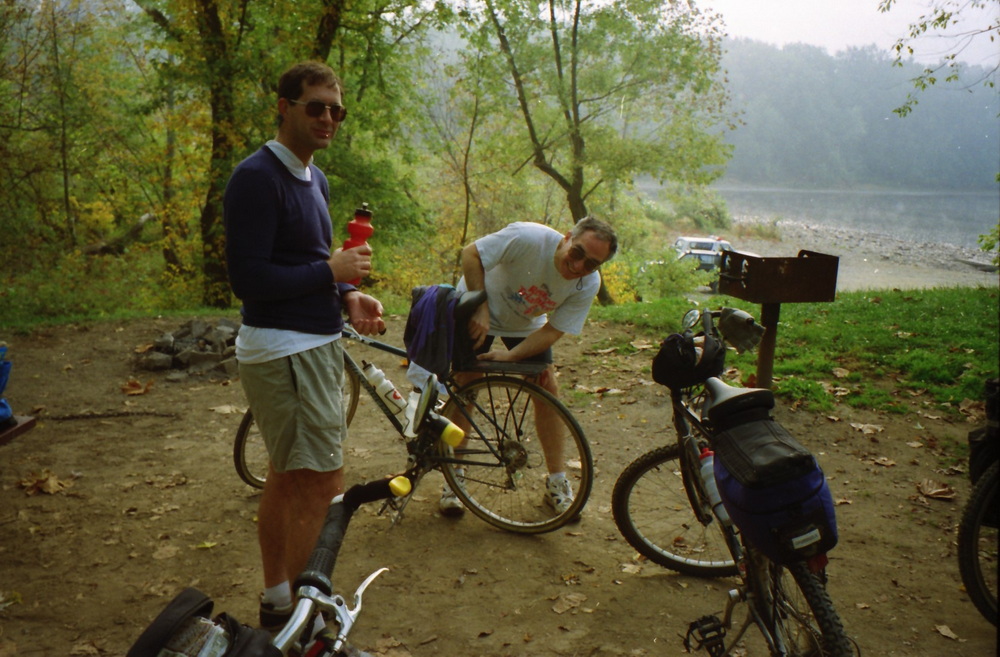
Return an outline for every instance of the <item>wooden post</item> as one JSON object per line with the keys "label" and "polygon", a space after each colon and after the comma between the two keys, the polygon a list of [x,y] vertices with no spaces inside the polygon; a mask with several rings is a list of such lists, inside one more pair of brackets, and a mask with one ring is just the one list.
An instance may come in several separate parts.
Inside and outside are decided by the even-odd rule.
{"label": "wooden post", "polygon": [[780,314],[780,303],[766,303],[762,305],[761,318],[761,325],[766,329],[758,346],[757,379],[757,387],[770,389],[772,384],[774,355],[776,351],[776,337]]}

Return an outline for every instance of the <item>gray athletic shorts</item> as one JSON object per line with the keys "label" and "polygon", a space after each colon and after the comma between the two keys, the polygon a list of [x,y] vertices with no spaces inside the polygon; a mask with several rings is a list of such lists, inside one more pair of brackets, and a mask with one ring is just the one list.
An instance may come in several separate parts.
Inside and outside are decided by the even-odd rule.
{"label": "gray athletic shorts", "polygon": [[256,364],[240,364],[239,371],[241,382],[256,423],[264,439],[274,469],[279,472],[298,469],[306,469],[323,472],[337,470],[343,466],[342,444],[347,435],[342,395],[343,379],[343,353],[340,339],[329,344],[283,358]]}

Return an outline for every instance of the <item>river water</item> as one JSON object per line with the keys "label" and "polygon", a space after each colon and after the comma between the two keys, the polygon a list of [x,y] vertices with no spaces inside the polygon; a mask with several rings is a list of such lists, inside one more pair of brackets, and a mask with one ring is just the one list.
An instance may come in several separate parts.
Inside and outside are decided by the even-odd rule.
{"label": "river water", "polygon": [[978,249],[977,237],[995,227],[1000,219],[1000,192],[905,192],[883,191],[807,191],[786,189],[732,188],[719,186],[713,189],[725,199],[730,213],[734,218],[753,218],[795,221],[810,225],[825,225],[884,234],[911,241],[949,244]]}

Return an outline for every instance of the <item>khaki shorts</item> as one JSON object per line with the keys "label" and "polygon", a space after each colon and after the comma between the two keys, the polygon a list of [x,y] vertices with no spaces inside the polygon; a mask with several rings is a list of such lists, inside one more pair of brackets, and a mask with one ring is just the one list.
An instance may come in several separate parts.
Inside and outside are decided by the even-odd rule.
{"label": "khaki shorts", "polygon": [[339,469],[344,465],[342,444],[347,435],[342,395],[343,377],[343,354],[341,340],[335,340],[329,344],[283,358],[256,364],[240,364],[239,371],[241,382],[256,423],[263,437],[274,469],[279,472],[302,469],[326,472]]}

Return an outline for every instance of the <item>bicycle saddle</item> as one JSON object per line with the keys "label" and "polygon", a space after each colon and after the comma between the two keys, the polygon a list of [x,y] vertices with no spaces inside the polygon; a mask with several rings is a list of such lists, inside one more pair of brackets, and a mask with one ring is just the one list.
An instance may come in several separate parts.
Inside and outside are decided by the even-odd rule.
{"label": "bicycle saddle", "polygon": [[774,396],[772,390],[760,388],[739,388],[730,386],[718,378],[711,377],[705,381],[705,386],[709,393],[711,403],[706,405],[708,418],[716,428],[721,429],[732,426],[734,417],[749,411],[758,411],[751,420],[756,418],[760,411],[766,412],[774,407]]}
{"label": "bicycle saddle", "polygon": [[503,373],[530,376],[539,376],[547,367],[546,363],[536,362],[517,362],[479,361],[475,359],[466,327],[471,316],[479,306],[487,300],[487,294],[485,290],[463,292],[457,301],[453,314],[455,325],[455,354],[453,365],[455,371]]}
{"label": "bicycle saddle", "polygon": [[469,320],[474,311],[483,303],[487,301],[487,294],[485,290],[463,292],[459,297],[454,310],[454,318],[456,326],[464,326]]}

